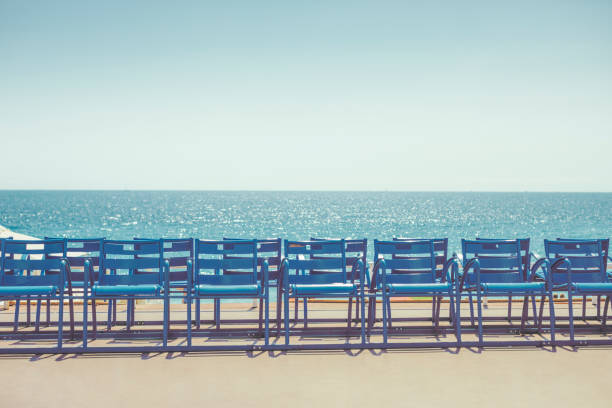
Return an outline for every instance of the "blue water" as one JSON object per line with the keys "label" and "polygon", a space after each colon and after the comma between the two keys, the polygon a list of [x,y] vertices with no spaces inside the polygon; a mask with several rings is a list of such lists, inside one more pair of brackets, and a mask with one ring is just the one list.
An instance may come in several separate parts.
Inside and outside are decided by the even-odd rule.
{"label": "blue water", "polygon": [[612,233],[612,193],[473,193],[389,192],[275,192],[149,191],[0,191],[0,224],[15,231],[34,236],[131,238],[136,237],[188,237],[214,239],[225,237],[280,237],[292,239],[307,239],[311,237],[341,237],[390,239],[395,236],[414,237],[448,237],[451,251],[460,249],[460,238],[489,237],[532,237],[532,250],[542,252],[544,238],[609,237]]}

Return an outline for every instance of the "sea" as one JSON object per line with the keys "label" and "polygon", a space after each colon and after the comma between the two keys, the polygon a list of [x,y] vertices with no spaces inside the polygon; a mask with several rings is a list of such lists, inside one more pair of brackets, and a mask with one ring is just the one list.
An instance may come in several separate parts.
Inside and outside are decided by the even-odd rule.
{"label": "sea", "polygon": [[[16,191],[2,190],[0,194],[0,225],[17,232],[37,237],[69,237],[78,238],[105,237],[110,239],[194,237],[203,239],[280,237],[293,240],[315,238],[362,238],[386,240],[395,237],[428,238],[449,238],[449,252],[459,251],[461,238],[531,238],[532,251],[542,253],[544,238],[597,238],[610,237],[612,230],[612,193],[462,192],[333,192],[311,191],[34,191]],[[370,260],[373,245],[369,244]]]}

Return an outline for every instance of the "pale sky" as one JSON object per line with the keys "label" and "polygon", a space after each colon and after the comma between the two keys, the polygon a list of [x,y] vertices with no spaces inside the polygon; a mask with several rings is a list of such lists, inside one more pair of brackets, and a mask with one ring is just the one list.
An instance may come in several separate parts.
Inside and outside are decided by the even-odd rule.
{"label": "pale sky", "polygon": [[203,1],[38,1],[0,0],[0,189],[140,189],[289,190],[612,191],[612,1],[420,1],[207,2]]}

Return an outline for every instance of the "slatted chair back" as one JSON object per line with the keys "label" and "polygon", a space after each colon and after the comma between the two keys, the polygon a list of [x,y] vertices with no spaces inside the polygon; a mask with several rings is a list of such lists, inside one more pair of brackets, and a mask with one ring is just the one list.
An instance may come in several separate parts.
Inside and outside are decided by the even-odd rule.
{"label": "slatted chair back", "polygon": [[[177,238],[175,239],[161,239],[163,247],[163,252],[164,260],[168,261],[170,266],[169,277],[170,285],[175,286],[177,285],[182,286],[188,281],[188,260],[193,259],[194,249],[193,238]],[[145,270],[136,269],[134,274],[139,274],[150,273]],[[137,241],[151,241],[151,239],[139,238],[133,238]],[[135,254],[136,258],[140,258],[140,254]],[[136,245],[137,250],[140,245]]]}
{"label": "slatted chair back", "polygon": [[[604,269],[607,273],[608,260],[609,252],[609,239],[607,238],[604,238],[600,239],[596,239],[601,242],[602,249],[604,256]],[[569,238],[571,239],[565,238],[556,238],[556,240],[561,241],[591,241],[594,239],[581,239]]]}
{"label": "slatted chair back", "polygon": [[339,240],[329,240],[291,241],[285,240],[284,245],[284,252],[287,263],[288,271],[289,284],[317,284],[346,283],[350,281],[347,271],[346,251],[347,245],[345,239]]}
{"label": "slatted chair back", "polygon": [[102,245],[102,250],[100,256],[100,268],[99,283],[102,285],[129,285],[152,284],[162,285],[164,282],[163,264],[164,258],[164,248],[161,240],[105,240]]}
{"label": "slatted chair back", "polygon": [[[256,239],[257,249],[257,262],[259,269],[259,280],[261,280],[262,266],[264,261],[267,260],[269,269],[268,272],[268,280],[278,280],[280,264],[282,259],[282,238],[270,238],[268,239]],[[244,272],[229,269],[225,269],[223,274],[239,274]],[[224,241],[238,241],[245,240],[249,241],[248,239],[232,238],[223,238]],[[224,258],[230,259],[236,256],[227,253]]]}
{"label": "slatted chair back", "polygon": [[[434,244],[434,248],[436,259],[436,277],[440,280],[442,277],[445,265],[448,259],[448,238],[434,238],[432,240]],[[394,237],[392,241],[414,242],[423,241],[421,239]],[[405,273],[404,270],[398,269],[393,269],[390,273],[397,274]],[[401,255],[397,254],[392,256],[395,258],[401,258]]]}
{"label": "slatted chair back", "polygon": [[[246,285],[257,284],[258,278],[258,245],[256,240],[230,240],[212,241],[195,239],[195,263],[194,267],[195,275],[195,284],[224,285]],[[224,271],[233,271],[229,273],[224,273]]]}
{"label": "slatted chair back", "polygon": [[[524,277],[525,281],[529,277],[531,265],[530,242],[530,238],[522,238],[518,239],[521,251],[522,261],[523,265]],[[487,241],[502,241],[505,239],[501,239],[481,238],[477,237],[476,240]]]}
{"label": "slatted chair back", "polygon": [[60,239],[64,241],[64,254],[49,254],[46,258],[65,258],[70,265],[71,271],[69,278],[72,284],[82,284],[85,277],[84,266],[86,260],[90,260],[91,265],[93,272],[93,280],[97,281],[99,272],[100,260],[100,252],[104,238],[71,239],[65,238],[55,238],[45,237],[45,239]]}
{"label": "slatted chair back", "polygon": [[1,242],[2,250],[0,285],[9,286],[54,286],[63,287],[65,283],[65,265],[61,257],[64,252],[64,242],[60,240],[7,240]]}
{"label": "slatted chair back", "polygon": [[[552,260],[556,258],[565,257],[571,262],[571,283],[597,283],[608,282],[605,266],[606,262],[601,240],[545,240],[544,242],[546,257]],[[551,273],[552,281],[553,285],[565,285],[569,283],[569,278],[565,264],[562,264],[558,267],[552,268]]]}
{"label": "slatted chair back", "polygon": [[[367,265],[367,239],[344,239],[345,243],[346,263],[346,268],[349,273],[353,272],[350,280],[354,281],[359,279],[359,271],[357,268],[353,269],[353,266],[357,260],[362,260],[363,265]],[[311,241],[318,241],[341,240],[337,238],[321,238],[311,237]],[[317,255],[312,255],[313,259],[325,259],[325,256]],[[325,271],[311,270],[311,274],[321,273],[325,273]]]}
{"label": "slatted chair back", "polygon": [[[521,283],[527,280],[523,263],[523,257],[520,240],[484,240],[462,240],[462,252],[465,263],[474,258],[478,259],[480,266],[480,283]],[[473,285],[477,283],[476,273],[472,267],[469,271],[465,279],[468,284]]]}
{"label": "slatted chair back", "polygon": [[[404,240],[382,241],[374,240],[374,255],[377,260],[384,259],[385,265],[385,279],[387,283],[405,283],[409,284],[434,283],[438,280],[437,265],[437,256],[435,242],[434,240],[412,240]],[[379,268],[377,273],[381,274],[384,272]]]}

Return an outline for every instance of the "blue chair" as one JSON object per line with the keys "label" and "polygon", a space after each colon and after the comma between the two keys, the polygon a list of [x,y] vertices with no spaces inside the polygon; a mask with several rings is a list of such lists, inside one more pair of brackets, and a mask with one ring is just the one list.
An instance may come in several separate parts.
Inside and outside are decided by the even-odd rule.
{"label": "blue chair", "polygon": [[[572,239],[564,238],[556,238],[556,240],[563,241],[591,241],[596,240],[601,242],[602,250],[604,258],[604,263],[603,261],[604,269],[610,280],[612,277],[607,270],[607,266],[608,260],[612,260],[609,256],[609,239],[580,239],[570,238]],[[602,296],[598,295],[596,304],[597,312],[597,318],[600,319],[601,317],[601,297]],[[586,310],[587,296],[583,296],[582,309],[582,320],[586,320]]]}
{"label": "blue chair", "polygon": [[[366,269],[361,259],[357,259],[352,266],[350,276],[347,271],[346,258],[346,240],[304,241],[284,241],[284,251],[285,257],[281,264],[282,281],[281,286],[281,294],[283,295],[284,313],[285,345],[289,345],[289,304],[291,298],[358,298],[361,302],[361,342],[365,344],[365,318],[364,293]],[[358,273],[360,281],[353,281],[352,277]],[[350,328],[351,322],[350,315],[347,319],[347,327]],[[307,320],[305,315],[304,324],[307,327]]]}
{"label": "blue chair", "polygon": [[[98,278],[100,253],[102,244],[104,238],[96,238],[76,239],[45,237],[45,239],[59,239],[64,241],[64,254],[47,254],[48,259],[61,258],[66,259],[70,267],[70,272],[67,276],[67,293],[69,300],[69,310],[71,321],[73,320],[74,312],[74,308],[73,299],[78,298],[82,299],[85,307],[87,305],[84,294],[85,265],[85,261],[89,259],[89,264],[92,270],[89,285],[91,288]],[[92,303],[91,307],[94,332],[96,332],[97,321],[95,304]],[[49,324],[50,318],[50,306],[49,299],[47,299],[46,316],[46,323]],[[37,305],[37,316],[39,315],[41,303],[40,300]]]}
{"label": "blue chair", "polygon": [[[265,308],[264,317],[264,332],[265,344],[269,345],[269,285],[268,262],[264,259],[261,269],[261,279],[259,279],[258,266],[257,240],[232,240],[210,241],[195,239],[194,277],[193,290],[188,292],[187,302],[188,308],[187,312],[189,322],[191,318],[191,301],[203,299],[263,299]],[[191,346],[191,329],[189,325],[188,330],[188,346]],[[215,316],[216,326],[220,328],[220,320]],[[198,314],[196,325],[200,328],[200,318]],[[263,323],[259,320],[259,331]]]}
{"label": "blue chair", "polygon": [[551,279],[554,290],[567,291],[568,299],[570,330],[570,342],[574,341],[575,336],[572,300],[574,296],[606,296],[601,330],[605,330],[607,318],[607,311],[612,293],[612,284],[606,272],[606,255],[602,245],[602,240],[544,240],[546,257],[551,261]]}
{"label": "blue chair", "polygon": [[[482,296],[523,296],[524,300],[521,322],[521,332],[524,331],[528,312],[527,297],[540,296],[549,298],[551,329],[551,341],[555,342],[555,326],[554,309],[549,270],[549,264],[547,260],[539,260],[532,268],[529,274],[525,268],[524,257],[521,247],[521,240],[468,240],[462,239],[462,251],[464,262],[463,273],[458,284],[458,295],[469,294],[476,294],[478,313],[478,341],[480,346],[484,344],[483,333]],[[535,281],[536,273],[541,267],[547,280],[543,282]],[[538,318],[534,316],[534,323]]]}
{"label": "blue chair", "polygon": [[[448,238],[433,238],[436,261],[436,278],[441,279],[445,274],[444,269],[448,259]],[[437,313],[438,315],[441,304],[441,298],[432,297],[432,316]],[[393,237],[393,241],[399,241],[410,242],[419,241],[423,239],[397,237]],[[394,269],[390,272],[393,274],[401,274],[405,272],[400,269]],[[391,324],[391,308],[389,302],[388,312],[387,310],[390,324]],[[401,259],[402,255],[397,254],[393,255],[393,259]],[[450,308],[448,313],[451,313]]]}
{"label": "blue chair", "polygon": [[[194,251],[193,244],[193,238],[163,238],[161,240],[163,247],[163,253],[164,259],[168,262],[170,269],[168,276],[169,280],[169,293],[168,295],[170,299],[179,299],[184,300],[187,292],[190,288],[189,280],[188,276],[191,272],[188,262],[193,260],[193,255]],[[133,322],[135,318],[135,303],[132,299],[128,305],[130,307],[132,318]],[[143,274],[150,273],[149,271],[136,269],[134,274]],[[152,239],[138,238],[133,239],[140,241],[149,241]],[[137,253],[136,258],[141,257]]]}
{"label": "blue chair", "polygon": [[[346,258],[345,256],[347,270],[351,269],[353,265],[359,258],[365,267],[367,264],[367,239],[363,238],[364,239],[344,239],[346,247]],[[356,299],[355,304],[355,316],[358,321],[360,318],[360,306],[359,299]],[[359,282],[359,270],[356,269],[350,277],[352,282]],[[308,307],[307,309],[308,303],[307,298],[303,298],[303,303],[305,320],[307,321]],[[297,322],[298,316],[298,299],[295,297],[294,308],[294,318]],[[351,297],[348,302],[349,320],[352,320],[352,310],[353,298]],[[311,237],[311,241],[340,240],[337,238],[315,238]],[[365,276],[367,288],[370,284],[370,278],[369,273]],[[313,255],[311,259],[323,259],[326,257]],[[322,273],[317,270],[311,270],[312,274]],[[321,272],[326,274],[326,271]]]}
{"label": "blue chair", "polygon": [[[129,300],[140,299],[162,299],[164,304],[163,323],[163,346],[167,347],[169,314],[169,263],[164,260],[163,244],[162,240],[105,240],[102,244],[98,280],[89,291],[89,284],[92,280],[93,268],[89,259],[85,263],[84,293],[87,301],[91,301],[94,305],[97,299],[114,300],[125,300],[129,304]],[[87,308],[84,308],[83,329],[83,346],[87,348]],[[130,329],[132,322],[131,311],[128,306],[126,328]],[[111,330],[111,318],[107,322],[107,330]]]}
{"label": "blue chair", "polygon": [[[525,276],[529,276],[531,265],[531,260],[534,255],[530,250],[530,238],[519,238],[518,240],[520,244],[521,250],[522,262]],[[512,309],[513,297],[508,295],[507,320],[510,323],[512,319]],[[469,298],[471,319],[473,322],[474,316],[472,297]],[[541,277],[540,281],[545,281],[544,274],[540,269],[536,274],[536,278]],[[476,240],[489,241],[499,241],[504,239],[481,238],[477,237]],[[536,314],[536,304],[535,297],[532,297],[532,302],[534,317]],[[525,301],[528,299],[522,299]]]}
{"label": "blue chair", "polygon": [[[382,241],[374,240],[374,252],[376,261],[373,271],[373,283],[377,290],[382,296],[383,322],[383,341],[386,345],[388,338],[388,328],[391,327],[390,303],[391,297],[404,296],[431,296],[433,300],[433,305],[440,305],[442,297],[449,297],[449,313],[455,327],[455,333],[458,341],[460,341],[460,332],[459,319],[455,318],[455,309],[454,276],[458,271],[458,263],[454,258],[446,261],[441,271],[437,268],[439,256],[436,250],[436,240],[405,240]],[[432,323],[436,330],[439,326],[439,307],[432,307]],[[369,323],[370,327],[374,324],[376,306],[375,302],[371,302]]]}
{"label": "blue chair", "polygon": [[[7,240],[1,240],[2,261],[0,275],[0,300],[16,300],[14,327],[14,331],[18,332],[19,318],[19,307],[21,299],[33,297],[37,299],[48,298],[59,302],[58,332],[57,343],[57,348],[61,349],[63,341],[63,312],[66,283],[66,276],[71,272],[68,262],[64,259],[57,258],[47,259],[48,254],[64,254],[64,242],[60,240],[42,240],[38,241],[26,240]],[[71,320],[71,335],[74,331],[74,322]]]}
{"label": "blue chair", "polygon": [[[263,283],[263,264],[266,260],[268,264],[268,285],[272,288],[276,287],[277,295],[277,303],[276,311],[278,320],[282,308],[281,299],[278,286],[279,279],[279,269],[282,258],[282,238],[268,238],[266,239],[256,239],[257,245],[257,261],[259,269],[258,276],[258,280]],[[215,321],[219,323],[220,317],[220,312],[221,304],[219,300],[215,300],[214,311]],[[263,313],[264,309],[263,298],[259,298],[259,322],[263,322]],[[223,274],[243,274],[243,271],[225,269]],[[230,238],[224,237],[223,241],[242,240],[249,240],[241,238]],[[199,321],[199,301],[196,307],[196,317]],[[230,259],[235,257],[227,254],[223,258]]]}

